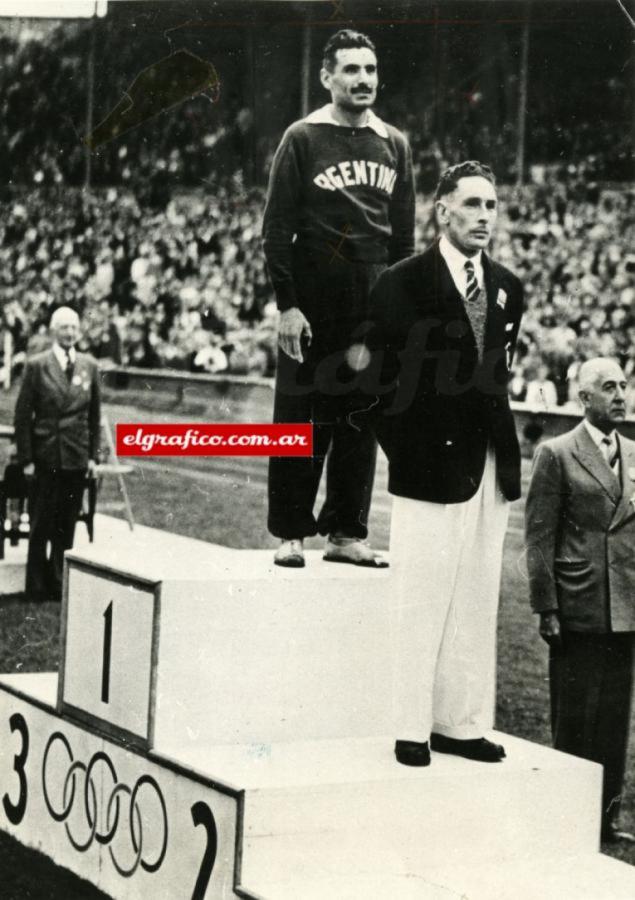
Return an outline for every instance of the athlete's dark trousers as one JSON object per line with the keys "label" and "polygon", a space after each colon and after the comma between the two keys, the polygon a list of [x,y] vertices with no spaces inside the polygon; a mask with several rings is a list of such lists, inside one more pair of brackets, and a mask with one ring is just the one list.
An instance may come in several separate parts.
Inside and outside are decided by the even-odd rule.
{"label": "athlete's dark trousers", "polygon": [[[60,600],[62,591],[63,562],[64,552],[72,547],[76,522],[80,512],[86,477],[86,470],[56,470],[37,468],[29,493],[29,508],[30,530],[27,563],[25,598],[30,601]],[[46,551],[50,544],[50,556]]]}
{"label": "athlete's dark trousers", "polygon": [[552,648],[550,655],[550,674],[552,729],[554,748],[600,764],[604,767],[603,780],[602,821],[604,829],[615,821],[619,812],[623,784],[630,715],[634,636],[630,633],[601,634],[564,632],[562,650]]}
{"label": "athlete's dark trousers", "polygon": [[[370,399],[358,389],[359,376],[354,366],[359,365],[369,291],[385,266],[326,259],[321,265],[307,264],[297,271],[297,287],[303,311],[312,327],[313,337],[310,345],[303,344],[304,361],[300,364],[279,350],[273,420],[280,423],[309,422],[313,424],[313,457],[271,457],[269,470],[269,505],[268,528],[273,535],[282,539],[303,538],[317,533],[366,538],[376,459],[376,440],[366,418],[362,413]],[[327,470],[325,502],[316,520],[314,506],[325,461]]]}

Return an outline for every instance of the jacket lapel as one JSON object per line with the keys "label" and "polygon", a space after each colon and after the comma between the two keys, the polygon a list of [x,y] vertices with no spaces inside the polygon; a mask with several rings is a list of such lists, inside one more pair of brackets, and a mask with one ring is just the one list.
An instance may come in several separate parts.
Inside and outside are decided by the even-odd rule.
{"label": "jacket lapel", "polygon": [[[72,380],[69,384],[67,381],[67,392],[65,402],[66,406],[75,404],[85,396],[90,380],[90,376],[88,364],[85,356],[76,350],[74,367]],[[66,376],[64,372],[65,381]]]}
{"label": "jacket lapel", "polygon": [[575,440],[575,448],[572,452],[580,464],[595,478],[605,491],[613,503],[617,504],[620,497],[620,485],[608,466],[600,450],[595,444],[582,421],[576,429]]}
{"label": "jacket lapel", "polygon": [[433,246],[434,258],[434,263],[436,268],[437,278],[437,282],[439,286],[439,293],[445,306],[451,305],[456,307],[458,311],[464,309],[464,300],[457,288],[451,274],[448,266],[443,256],[440,251],[438,242]]}
{"label": "jacket lapel", "polygon": [[435,268],[435,280],[437,287],[436,293],[442,314],[461,320],[464,324],[466,329],[465,334],[467,339],[476,347],[476,341],[471,324],[465,308],[465,301],[456,286],[448,266],[439,249],[438,240],[431,249],[433,256],[433,264]]}
{"label": "jacket lapel", "polygon": [[620,464],[621,486],[621,496],[612,521],[609,530],[614,530],[635,515],[635,451],[618,436],[618,440],[620,444]]}
{"label": "jacket lapel", "polygon": [[504,328],[506,319],[504,307],[498,304],[499,293],[501,289],[498,268],[487,255],[483,252],[482,260],[487,301],[487,314],[485,338],[485,351],[495,347],[502,347],[505,340]]}

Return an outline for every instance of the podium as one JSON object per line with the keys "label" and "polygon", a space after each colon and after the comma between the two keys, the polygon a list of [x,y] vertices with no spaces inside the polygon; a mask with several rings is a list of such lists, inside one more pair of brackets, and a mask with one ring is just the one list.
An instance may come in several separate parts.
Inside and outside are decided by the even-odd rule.
{"label": "podium", "polygon": [[274,568],[270,551],[233,550],[145,529],[131,535],[122,528],[120,538],[67,553],[62,618],[62,660],[59,674],[0,675],[0,825],[23,843],[37,848],[115,898],[163,898],[283,900],[382,900],[386,898],[610,900],[635,896],[635,869],[599,854],[601,770],[598,766],[510,736],[502,736],[508,755],[503,765],[489,765],[435,753],[430,768],[410,769],[394,762],[391,722],[393,639],[390,611],[391,572],[325,564],[317,552],[308,552],[306,570]]}

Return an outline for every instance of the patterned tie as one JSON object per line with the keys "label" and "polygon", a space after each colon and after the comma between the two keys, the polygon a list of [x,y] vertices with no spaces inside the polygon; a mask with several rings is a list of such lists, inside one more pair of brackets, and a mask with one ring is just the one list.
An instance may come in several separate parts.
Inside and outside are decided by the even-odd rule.
{"label": "patterned tie", "polygon": [[602,451],[607,463],[614,474],[618,477],[618,469],[616,465],[619,459],[619,448],[615,439],[608,436],[605,436],[602,440]]}
{"label": "patterned tie", "polygon": [[465,299],[469,302],[473,302],[477,297],[479,292],[479,288],[475,273],[474,263],[470,260],[466,260],[464,267],[467,274],[466,294]]}

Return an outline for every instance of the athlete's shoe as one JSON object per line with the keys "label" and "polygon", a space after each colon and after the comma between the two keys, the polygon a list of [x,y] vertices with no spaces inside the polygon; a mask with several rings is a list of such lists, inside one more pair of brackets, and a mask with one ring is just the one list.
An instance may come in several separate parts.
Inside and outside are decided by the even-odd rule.
{"label": "athlete's shoe", "polygon": [[302,539],[292,539],[288,540],[282,540],[280,545],[274,556],[274,564],[285,567],[300,568],[305,566],[305,562]]}
{"label": "athlete's shoe", "polygon": [[365,567],[378,568],[385,568],[390,564],[373,550],[366,541],[359,538],[334,536],[330,535],[327,541],[323,559],[326,561],[351,564]]}

